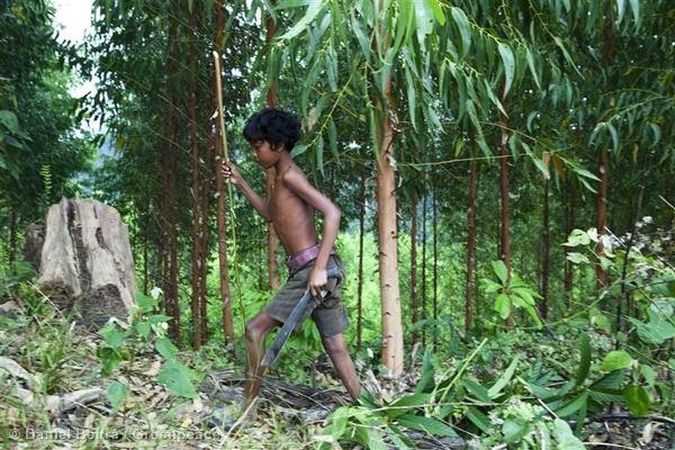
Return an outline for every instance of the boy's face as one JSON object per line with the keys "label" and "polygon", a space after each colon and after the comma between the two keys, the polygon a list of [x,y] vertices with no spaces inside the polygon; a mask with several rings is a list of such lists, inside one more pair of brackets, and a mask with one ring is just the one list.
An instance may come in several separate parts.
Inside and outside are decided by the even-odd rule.
{"label": "boy's face", "polygon": [[265,169],[267,169],[275,165],[279,158],[280,152],[280,148],[274,149],[268,141],[264,140],[255,140],[250,142],[253,150],[254,156],[257,162]]}

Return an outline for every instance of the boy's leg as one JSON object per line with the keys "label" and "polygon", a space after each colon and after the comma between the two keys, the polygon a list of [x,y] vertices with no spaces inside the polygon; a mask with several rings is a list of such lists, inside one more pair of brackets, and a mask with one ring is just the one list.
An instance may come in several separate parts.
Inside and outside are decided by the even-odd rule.
{"label": "boy's leg", "polygon": [[339,334],[322,338],[323,345],[331,360],[338,376],[343,383],[353,400],[358,400],[361,387],[355,369],[354,364],[350,356],[344,339],[344,335],[341,333]]}
{"label": "boy's leg", "polygon": [[264,354],[264,340],[268,333],[274,328],[280,325],[280,322],[275,319],[263,310],[247,323],[246,328],[247,364],[246,382],[244,394],[245,394],[245,401],[247,404],[257,396],[260,387],[262,374],[260,365]]}

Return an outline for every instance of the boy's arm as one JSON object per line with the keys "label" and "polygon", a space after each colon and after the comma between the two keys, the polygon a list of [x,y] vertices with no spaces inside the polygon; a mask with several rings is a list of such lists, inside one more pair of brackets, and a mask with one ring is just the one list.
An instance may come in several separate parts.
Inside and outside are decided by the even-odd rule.
{"label": "boy's arm", "polygon": [[225,181],[235,185],[239,188],[248,200],[264,219],[268,221],[272,220],[269,212],[267,200],[262,198],[253,190],[245,179],[241,175],[234,165],[223,163],[222,170]]}
{"label": "boy's arm", "polygon": [[324,218],[324,224],[321,245],[312,273],[310,274],[308,286],[313,295],[318,295],[327,284],[326,265],[338,233],[341,214],[340,210],[324,195],[315,188],[306,178],[302,173],[296,170],[289,170],[284,176],[283,180],[285,185],[304,200],[315,209],[321,212]]}

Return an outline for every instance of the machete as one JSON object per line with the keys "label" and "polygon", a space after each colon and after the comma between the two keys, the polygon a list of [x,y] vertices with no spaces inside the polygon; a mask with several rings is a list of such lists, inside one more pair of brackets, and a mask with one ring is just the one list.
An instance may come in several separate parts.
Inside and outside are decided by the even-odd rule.
{"label": "machete", "polygon": [[[261,363],[261,367],[265,370],[269,368],[274,364],[278,357],[281,349],[292,332],[303,318],[308,307],[312,296],[309,290],[306,290],[302,297],[295,306],[281,328],[272,344],[266,352]],[[342,278],[342,271],[337,267],[331,267],[327,272],[327,278]]]}

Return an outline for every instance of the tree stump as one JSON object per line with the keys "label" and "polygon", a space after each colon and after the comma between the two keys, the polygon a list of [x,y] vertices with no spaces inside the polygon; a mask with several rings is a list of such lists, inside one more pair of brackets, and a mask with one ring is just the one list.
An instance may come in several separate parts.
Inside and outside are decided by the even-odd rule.
{"label": "tree stump", "polygon": [[129,309],[135,304],[134,295],[136,290],[134,266],[127,229],[117,210],[94,200],[64,198],[60,203],[51,206],[47,214],[45,235],[41,253],[39,285],[59,309],[74,310],[84,325],[101,325],[111,317],[126,318]]}

